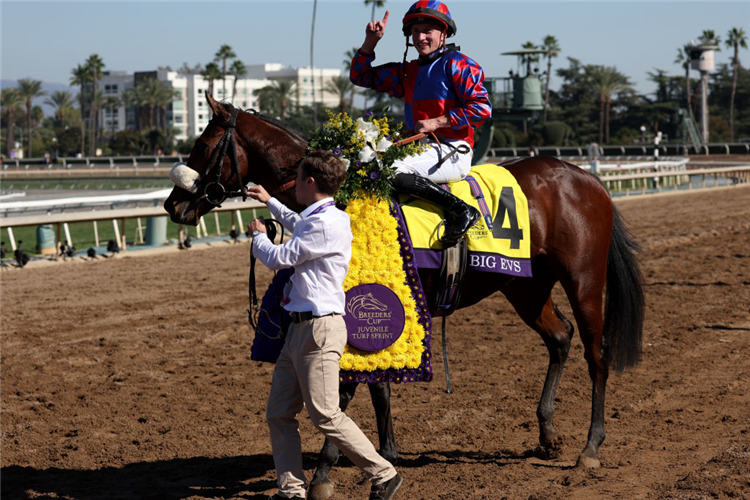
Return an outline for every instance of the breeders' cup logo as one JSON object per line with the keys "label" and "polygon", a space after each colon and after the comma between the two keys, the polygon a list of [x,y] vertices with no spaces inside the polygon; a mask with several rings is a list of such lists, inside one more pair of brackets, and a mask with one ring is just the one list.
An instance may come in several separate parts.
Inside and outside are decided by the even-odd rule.
{"label": "breeders' cup logo", "polygon": [[388,307],[382,302],[373,297],[372,293],[367,293],[366,295],[362,295],[352,298],[347,305],[347,311],[356,318],[360,317],[359,311],[378,311],[380,312],[387,311]]}
{"label": "breeders' cup logo", "polygon": [[384,349],[396,342],[402,333],[405,325],[405,311],[397,295],[391,290],[383,285],[371,283],[354,287],[346,293],[346,314],[344,318],[347,328],[348,343],[358,349],[371,352]]}

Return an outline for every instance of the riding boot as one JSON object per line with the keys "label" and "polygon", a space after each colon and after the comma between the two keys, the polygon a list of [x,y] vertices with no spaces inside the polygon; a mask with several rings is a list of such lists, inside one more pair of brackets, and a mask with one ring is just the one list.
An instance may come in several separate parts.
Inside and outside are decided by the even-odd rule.
{"label": "riding boot", "polygon": [[454,244],[480,219],[481,215],[479,211],[454,195],[431,181],[427,178],[419,175],[401,173],[396,175],[392,182],[393,186],[399,193],[408,194],[432,203],[443,208],[445,221],[445,229],[441,240],[450,244]]}

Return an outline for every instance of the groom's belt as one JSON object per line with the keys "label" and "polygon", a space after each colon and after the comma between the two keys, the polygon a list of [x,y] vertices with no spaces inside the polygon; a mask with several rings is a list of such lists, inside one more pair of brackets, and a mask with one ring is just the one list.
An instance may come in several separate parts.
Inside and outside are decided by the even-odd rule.
{"label": "groom's belt", "polygon": [[301,323],[307,321],[317,318],[332,316],[338,315],[338,313],[331,313],[324,315],[318,316],[314,315],[311,311],[307,311],[301,312],[292,311],[290,314],[293,322],[297,323]]}

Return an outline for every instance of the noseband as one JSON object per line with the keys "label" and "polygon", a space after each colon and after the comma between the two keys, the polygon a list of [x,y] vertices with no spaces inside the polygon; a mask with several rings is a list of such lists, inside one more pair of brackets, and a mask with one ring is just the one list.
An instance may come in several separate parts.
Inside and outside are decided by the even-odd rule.
{"label": "noseband", "polygon": [[[220,124],[216,118],[210,120],[220,126],[224,126],[225,130],[224,134],[214,150],[208,162],[211,166],[207,173],[215,168],[215,180],[207,184],[204,189],[204,194],[199,198],[217,207],[227,199],[242,196],[244,202],[247,198],[247,189],[244,185],[241,174],[237,154],[235,137],[234,133],[236,125],[239,109],[235,108],[228,122]],[[237,179],[240,189],[233,191],[228,191],[221,182],[222,166],[226,154],[229,149],[229,156],[232,167],[232,173]]]}

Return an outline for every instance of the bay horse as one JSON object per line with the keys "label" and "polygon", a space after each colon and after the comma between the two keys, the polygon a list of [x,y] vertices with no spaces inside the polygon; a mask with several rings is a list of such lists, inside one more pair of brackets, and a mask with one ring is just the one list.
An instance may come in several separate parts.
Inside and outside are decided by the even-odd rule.
{"label": "bay horse", "polygon": [[[561,445],[553,425],[555,396],[570,349],[574,326],[554,304],[551,294],[554,284],[560,283],[569,300],[582,342],[592,385],[591,418],[586,445],[576,461],[578,467],[599,467],[598,450],[605,438],[604,419],[606,385],[610,368],[620,371],[637,364],[640,356],[645,305],[642,278],[637,257],[638,246],[626,228],[607,191],[597,178],[576,166],[552,157],[530,157],[502,164],[516,179],[527,197],[529,206],[532,278],[523,278],[469,271],[465,276],[458,308],[468,307],[500,290],[523,321],[541,336],[548,350],[549,361],[545,382],[536,412],[539,424],[539,442],[547,458],[558,457]],[[308,144],[305,138],[274,120],[218,102],[206,93],[206,98],[214,116],[193,147],[187,162],[193,179],[189,190],[177,185],[163,205],[174,223],[197,225],[201,217],[230,196],[242,196],[247,182],[263,185],[267,191],[293,210],[303,210],[290,187],[298,163],[306,155]],[[397,452],[390,410],[390,385],[368,384],[376,411],[381,454],[392,462],[396,462]],[[317,469],[310,487],[310,498],[327,498],[333,492],[328,473],[339,457],[338,448],[326,441],[319,456]],[[425,294],[429,297],[437,293],[439,269],[419,269]],[[341,384],[339,405],[345,410],[358,384]]]}

